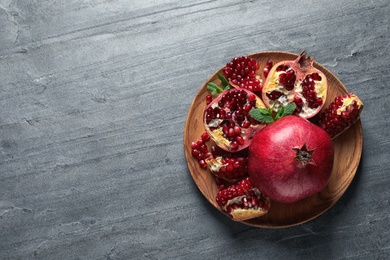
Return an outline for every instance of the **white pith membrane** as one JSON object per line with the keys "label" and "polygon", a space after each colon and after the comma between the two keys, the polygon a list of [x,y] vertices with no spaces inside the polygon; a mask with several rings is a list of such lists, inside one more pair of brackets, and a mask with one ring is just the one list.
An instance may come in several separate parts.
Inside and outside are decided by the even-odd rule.
{"label": "white pith membrane", "polygon": [[214,172],[218,172],[223,166],[227,166],[228,165],[227,163],[223,164],[222,161],[222,156],[219,156],[215,158],[210,158],[206,159],[206,163],[208,164],[210,171]]}
{"label": "white pith membrane", "polygon": [[[284,94],[277,99],[273,100],[269,99],[269,103],[271,107],[273,107],[275,111],[289,103],[293,102],[295,95],[303,100],[302,111],[298,114],[302,117],[307,117],[313,114],[319,108],[310,108],[307,104],[306,98],[302,95],[302,85],[299,81],[295,81],[294,85],[294,89],[291,91],[287,90],[279,81],[279,75],[286,72],[284,71],[278,71],[280,72],[275,71],[276,76],[274,78],[277,80],[272,81],[270,85],[269,91],[266,93],[270,93],[275,90]],[[319,81],[314,80],[315,84],[315,90],[317,93],[317,97],[324,99],[324,94],[322,94],[326,92],[326,87],[323,80]]]}

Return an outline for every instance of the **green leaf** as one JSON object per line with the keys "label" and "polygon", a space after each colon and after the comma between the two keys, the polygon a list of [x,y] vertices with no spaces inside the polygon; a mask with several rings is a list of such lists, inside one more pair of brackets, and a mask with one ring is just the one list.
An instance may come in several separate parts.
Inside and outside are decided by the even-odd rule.
{"label": "green leaf", "polygon": [[249,111],[249,115],[254,119],[262,123],[267,123],[267,124],[271,123],[275,121],[272,115],[272,111],[271,113],[270,110],[263,108],[254,108]]}
{"label": "green leaf", "polygon": [[214,83],[213,82],[209,82],[207,85],[207,89],[211,92],[212,95],[216,95],[223,92],[224,90]]}
{"label": "green leaf", "polygon": [[293,102],[290,103],[283,107],[284,108],[283,111],[284,109],[282,116],[285,116],[290,115],[294,112],[296,108],[296,104]]}
{"label": "green leaf", "polygon": [[224,90],[230,89],[230,85],[227,79],[222,75],[218,73],[217,75],[221,82],[223,87],[224,87]]}
{"label": "green leaf", "polygon": [[279,119],[279,118],[283,117],[284,111],[285,111],[284,107],[280,107],[277,111],[277,114],[275,116],[275,120]]}

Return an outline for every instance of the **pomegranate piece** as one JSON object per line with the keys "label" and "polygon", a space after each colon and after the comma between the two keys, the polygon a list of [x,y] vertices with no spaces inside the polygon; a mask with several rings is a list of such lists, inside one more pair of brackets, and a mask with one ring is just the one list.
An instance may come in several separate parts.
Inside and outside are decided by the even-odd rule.
{"label": "pomegranate piece", "polygon": [[217,177],[225,180],[229,182],[236,182],[242,178],[247,177],[248,173],[248,160],[246,157],[230,156],[223,156],[211,157],[205,160],[211,173]]}
{"label": "pomegranate piece", "polygon": [[229,215],[233,220],[240,221],[258,217],[266,214],[270,207],[270,202],[269,198],[263,195],[257,188],[253,187],[251,180],[247,177],[236,184],[230,186],[219,190],[216,197],[216,201],[223,211]]}
{"label": "pomegranate piece", "polygon": [[255,59],[245,56],[236,57],[231,60],[222,70],[225,77],[229,82],[233,86],[237,88],[244,88],[254,92],[262,90],[262,86],[260,76],[256,74],[259,68],[259,64]]}
{"label": "pomegranate piece", "polygon": [[328,134],[320,127],[299,116],[291,115],[282,118],[270,124],[255,135],[249,148],[248,161],[248,172],[254,186],[256,187],[272,200],[284,203],[292,203],[322,191],[326,185],[332,172],[334,155],[334,149],[332,140]]}
{"label": "pomegranate piece", "polygon": [[270,71],[264,85],[262,92],[262,98],[265,105],[276,110],[280,107],[292,102],[296,104],[295,114],[305,118],[310,118],[317,114],[322,108],[326,100],[327,92],[327,80],[324,74],[313,66],[314,58],[307,57],[305,51],[303,51],[296,60],[292,60],[282,61],[274,65]]}
{"label": "pomegranate piece", "polygon": [[249,146],[251,140],[255,133],[265,126],[250,117],[249,112],[252,108],[265,108],[263,102],[254,93],[244,89],[231,89],[223,92],[216,98],[205,108],[204,117],[204,121],[205,129],[217,146],[226,151],[233,152],[237,152],[246,148]]}
{"label": "pomegranate piece", "polygon": [[347,94],[336,97],[329,107],[320,114],[318,124],[321,127],[333,138],[334,138],[342,133],[355,123],[360,117],[361,112],[364,106],[361,100],[356,95],[352,93]]}

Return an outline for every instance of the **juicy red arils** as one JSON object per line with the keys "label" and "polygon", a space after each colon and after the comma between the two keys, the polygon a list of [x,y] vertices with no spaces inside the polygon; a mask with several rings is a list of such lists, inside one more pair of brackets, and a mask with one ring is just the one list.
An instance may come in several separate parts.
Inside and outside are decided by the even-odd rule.
{"label": "juicy red arils", "polygon": [[[221,185],[216,197],[216,201],[223,211],[230,215],[233,219],[238,220],[243,220],[261,216],[265,214],[268,210],[270,206],[270,200],[265,196],[256,188],[253,187],[250,178],[246,178],[235,184],[230,186],[226,188]],[[237,215],[236,212],[241,212]]]}
{"label": "juicy red arils", "polygon": [[273,61],[272,60],[268,60],[263,70],[263,74],[265,78],[268,76],[269,72],[271,69],[273,65]]}
{"label": "juicy red arils", "polygon": [[207,132],[206,132],[201,135],[201,138],[196,141],[191,143],[191,156],[197,160],[201,168],[207,168],[207,164],[205,160],[206,159],[212,156],[212,154],[208,149],[207,145],[204,143],[207,142],[210,138],[210,137]]}
{"label": "juicy red arils", "polygon": [[252,136],[264,126],[252,119],[249,113],[253,108],[264,107],[264,105],[260,99],[252,92],[245,89],[237,89],[233,88],[222,93],[206,107],[204,114],[204,122],[205,128],[216,145],[226,151],[233,152],[239,151],[248,147]]}
{"label": "juicy red arils", "polygon": [[209,158],[206,162],[207,162],[211,173],[217,177],[222,178],[228,181],[233,182],[242,179],[248,175],[248,159],[245,157],[240,157],[228,155],[224,155],[222,156],[218,156],[213,158]]}
{"label": "juicy red arils", "polygon": [[226,79],[238,87],[247,89],[251,91],[261,91],[262,85],[261,87],[261,82],[256,76],[256,72],[259,68],[259,65],[256,60],[245,56],[244,56],[234,58],[228,63],[226,65],[223,69],[223,73]]}
{"label": "juicy red arils", "polygon": [[306,76],[304,80],[302,82],[302,94],[306,99],[310,108],[316,108],[322,105],[323,101],[321,97],[317,97],[317,93],[315,90],[315,81],[321,80],[321,76],[317,73],[313,73]]}
{"label": "juicy red arils", "polygon": [[281,73],[279,76],[279,80],[280,84],[281,84],[288,90],[290,91],[295,88],[294,87],[296,79],[296,77],[295,72],[291,69],[290,68],[286,70],[285,69],[286,73]]}
{"label": "juicy red arils", "polygon": [[275,90],[270,93],[268,93],[266,94],[269,99],[272,100],[276,100],[282,96],[283,94],[283,93]]}

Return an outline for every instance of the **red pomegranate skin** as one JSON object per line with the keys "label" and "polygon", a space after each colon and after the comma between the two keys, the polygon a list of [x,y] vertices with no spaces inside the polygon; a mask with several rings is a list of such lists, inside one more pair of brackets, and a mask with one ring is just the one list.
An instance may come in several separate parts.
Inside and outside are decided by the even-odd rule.
{"label": "red pomegranate skin", "polygon": [[[329,135],[320,127],[300,117],[292,115],[284,117],[268,125],[255,135],[249,148],[248,172],[253,184],[257,188],[272,200],[284,203],[292,203],[322,191],[327,184],[331,174],[333,166],[334,154],[334,149],[332,141]],[[305,144],[308,151],[314,150],[312,153],[310,162],[304,163],[296,158],[297,152],[296,148],[302,148]]]}

